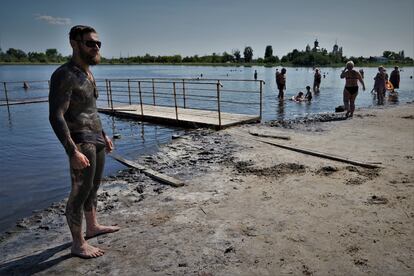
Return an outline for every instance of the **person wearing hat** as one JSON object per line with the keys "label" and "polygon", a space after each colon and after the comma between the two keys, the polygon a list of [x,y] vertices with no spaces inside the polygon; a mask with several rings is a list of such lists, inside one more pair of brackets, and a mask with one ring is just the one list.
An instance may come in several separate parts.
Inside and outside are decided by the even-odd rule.
{"label": "person wearing hat", "polygon": [[398,89],[399,87],[400,80],[400,76],[399,67],[397,66],[395,66],[393,71],[392,71],[390,75],[390,79],[389,79],[393,86],[392,92],[394,92],[394,89]]}

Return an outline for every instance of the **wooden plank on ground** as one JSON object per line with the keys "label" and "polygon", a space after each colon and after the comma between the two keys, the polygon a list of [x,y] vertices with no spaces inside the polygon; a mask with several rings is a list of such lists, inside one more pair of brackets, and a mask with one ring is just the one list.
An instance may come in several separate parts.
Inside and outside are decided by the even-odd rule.
{"label": "wooden plank on ground", "polygon": [[292,138],[289,136],[274,135],[270,134],[263,134],[255,132],[249,131],[249,135],[250,134],[254,136],[262,137],[267,138],[272,138],[285,140],[289,140]]}
{"label": "wooden plank on ground", "polygon": [[317,152],[306,149],[284,145],[278,143],[272,142],[259,138],[255,138],[247,136],[243,134],[235,134],[249,139],[250,139],[264,143],[281,148],[301,153],[318,157],[332,160],[350,164],[366,168],[373,169],[381,168],[380,166],[372,164],[357,161],[342,157],[335,156],[331,154]]}
{"label": "wooden plank on ground", "polygon": [[111,152],[110,156],[117,161],[129,167],[135,168],[139,170],[146,175],[165,184],[175,187],[179,187],[184,186],[184,182],[181,181],[172,177],[162,174],[151,169],[145,167],[133,161],[126,159],[118,154],[112,153]]}

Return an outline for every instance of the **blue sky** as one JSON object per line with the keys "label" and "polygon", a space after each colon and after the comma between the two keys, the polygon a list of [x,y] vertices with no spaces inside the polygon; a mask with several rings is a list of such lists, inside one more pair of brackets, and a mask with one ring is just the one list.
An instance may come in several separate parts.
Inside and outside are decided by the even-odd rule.
{"label": "blue sky", "polygon": [[0,3],[0,46],[4,51],[10,48],[42,52],[49,48],[55,48],[64,55],[71,54],[71,49],[68,42],[68,33],[71,26],[78,24],[90,25],[96,28],[103,43],[102,56],[109,57],[143,55],[147,53],[154,55],[201,55],[228,52],[238,48],[242,53],[245,46],[252,46],[255,57],[263,57],[266,45],[272,45],[274,53],[280,57],[295,48],[302,51],[308,43],[312,45],[316,37],[320,41],[320,46],[331,50],[336,39],[347,56],[372,56],[381,55],[384,50],[405,51],[406,56],[414,57],[414,0],[342,0],[284,0],[161,0],[135,1],[83,0],[60,1],[42,0],[33,1],[25,0],[5,1]]}

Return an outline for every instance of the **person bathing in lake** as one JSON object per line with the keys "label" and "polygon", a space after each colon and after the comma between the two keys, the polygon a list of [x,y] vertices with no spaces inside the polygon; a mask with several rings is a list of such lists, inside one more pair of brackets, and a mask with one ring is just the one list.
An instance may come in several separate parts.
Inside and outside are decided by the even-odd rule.
{"label": "person bathing in lake", "polygon": [[379,72],[377,74],[374,79],[374,86],[373,91],[375,91],[376,92],[378,104],[380,105],[384,104],[384,99],[386,91],[387,73],[386,75],[385,70],[383,66],[379,66],[378,69]]}
{"label": "person bathing in lake", "polygon": [[279,92],[278,97],[279,100],[283,100],[284,98],[284,91],[286,88],[286,69],[284,68],[282,68],[281,72],[276,72],[276,81],[277,87]]}
{"label": "person bathing in lake", "polygon": [[306,90],[307,90],[305,97],[305,100],[309,102],[311,102],[312,98],[311,86],[310,88],[310,86],[306,86]]}
{"label": "person bathing in lake", "polygon": [[390,81],[393,86],[393,88],[391,92],[394,92],[395,89],[399,89],[400,80],[400,76],[399,67],[397,66],[395,66],[393,71],[391,72],[390,77]]}
{"label": "person bathing in lake", "polygon": [[314,77],[313,90],[316,94],[317,93],[320,91],[321,78],[321,74],[319,69],[317,68],[316,67]]}
{"label": "person bathing in lake", "polygon": [[301,90],[297,95],[292,97],[292,100],[297,102],[301,102],[304,101],[304,94]]}
{"label": "person bathing in lake", "polygon": [[[90,70],[90,66],[100,63],[100,52],[101,43],[95,30],[88,26],[76,25],[70,31],[69,36],[70,44],[73,50],[72,58],[66,63],[59,67],[52,75],[50,84],[49,101],[49,121],[57,137],[62,144],[68,156],[72,186],[66,207],[66,217],[73,239],[71,253],[75,256],[83,258],[93,258],[102,256],[104,251],[87,243],[85,239],[102,234],[118,231],[120,228],[116,226],[104,226],[99,224],[96,217],[97,199],[97,193],[103,173],[105,158],[105,152],[111,152],[113,148],[113,143],[104,133],[97,110],[96,103],[98,92],[94,78]],[[82,233],[82,222],[84,214],[86,222],[86,237]]]}
{"label": "person bathing in lake", "polygon": [[355,101],[358,94],[358,80],[362,85],[363,91],[365,91],[365,85],[361,75],[358,71],[354,70],[354,65],[353,61],[348,61],[345,68],[342,72],[340,76],[341,80],[345,78],[345,87],[343,93],[343,99],[346,112],[346,117],[352,117],[355,109]]}

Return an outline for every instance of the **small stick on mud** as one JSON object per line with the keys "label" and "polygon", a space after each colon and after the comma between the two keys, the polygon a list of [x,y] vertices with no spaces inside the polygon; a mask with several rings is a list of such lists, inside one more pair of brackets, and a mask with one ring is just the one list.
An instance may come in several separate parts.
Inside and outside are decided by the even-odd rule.
{"label": "small stick on mud", "polygon": [[272,138],[285,140],[289,140],[292,138],[289,136],[281,136],[277,135],[263,134],[258,133],[249,131],[249,135],[250,134],[254,136],[269,138]]}
{"label": "small stick on mud", "polygon": [[207,214],[203,209],[201,206],[199,207],[204,214],[207,215]]}

